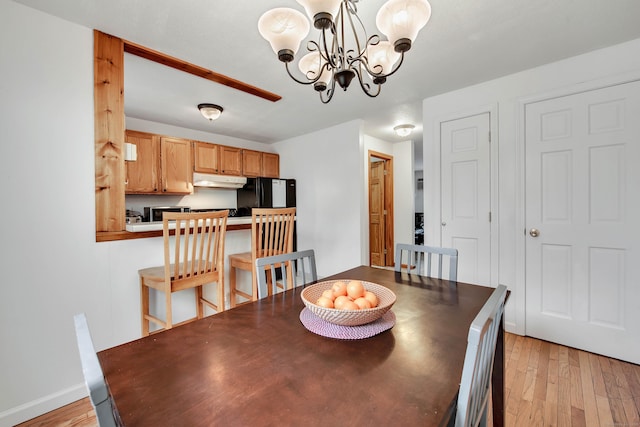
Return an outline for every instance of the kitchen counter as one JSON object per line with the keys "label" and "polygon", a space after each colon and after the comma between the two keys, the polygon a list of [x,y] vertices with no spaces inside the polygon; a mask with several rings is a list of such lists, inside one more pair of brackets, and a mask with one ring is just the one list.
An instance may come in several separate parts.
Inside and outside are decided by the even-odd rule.
{"label": "kitchen counter", "polygon": [[[96,242],[100,242],[126,240],[156,237],[162,237],[163,233],[161,220],[154,222],[145,222],[130,224],[126,224],[126,229],[122,231],[106,232],[96,232]],[[247,230],[251,228],[251,223],[252,219],[249,215],[248,217],[230,217],[227,221],[227,231]],[[172,226],[175,228],[175,224]]]}
{"label": "kitchen counter", "polygon": [[[138,232],[153,231],[157,230],[162,231],[163,227],[163,221],[155,221],[153,222],[143,222],[128,224],[126,226],[126,231],[131,232]],[[251,224],[252,219],[249,215],[248,217],[229,217],[227,220],[227,226],[234,225],[238,225]],[[169,229],[175,229],[175,223],[169,223]]]}

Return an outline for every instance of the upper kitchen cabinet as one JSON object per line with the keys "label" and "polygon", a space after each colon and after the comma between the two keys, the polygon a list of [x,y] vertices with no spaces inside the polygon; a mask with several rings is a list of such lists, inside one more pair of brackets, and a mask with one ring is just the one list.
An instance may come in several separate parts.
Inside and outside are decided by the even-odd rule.
{"label": "upper kitchen cabinet", "polygon": [[193,153],[194,171],[196,172],[203,173],[218,174],[220,169],[219,154],[219,146],[214,144],[196,141],[193,141]]}
{"label": "upper kitchen cabinet", "polygon": [[244,149],[242,152],[242,175],[246,177],[257,177],[261,176],[262,170],[262,156],[264,154],[258,151]]}
{"label": "upper kitchen cabinet", "polygon": [[191,147],[190,141],[185,139],[165,137],[148,133],[126,130],[126,142],[136,144],[137,157],[136,161],[126,161],[126,194],[189,194],[193,192],[192,178]]}
{"label": "upper kitchen cabinet", "polygon": [[190,194],[194,191],[192,181],[193,177],[191,159],[191,141],[178,138],[161,137],[160,141],[161,155],[161,174],[162,192],[169,194]]}
{"label": "upper kitchen cabinet", "polygon": [[220,167],[219,172],[220,174],[242,176],[242,150],[238,148],[226,146],[219,146],[219,152]]}
{"label": "upper kitchen cabinet", "polygon": [[126,173],[125,186],[126,193],[155,193],[159,191],[160,147],[160,136],[152,134],[128,130],[127,129],[125,142],[136,145],[137,156],[137,160],[125,162]]}
{"label": "upper kitchen cabinet", "polygon": [[266,177],[275,178],[279,178],[280,174],[279,173],[279,155],[272,153],[268,153],[264,152],[266,153],[262,153],[262,172],[261,176]]}
{"label": "upper kitchen cabinet", "polygon": [[250,177],[262,177],[279,178],[279,155],[276,154],[251,150],[243,150],[243,176]]}

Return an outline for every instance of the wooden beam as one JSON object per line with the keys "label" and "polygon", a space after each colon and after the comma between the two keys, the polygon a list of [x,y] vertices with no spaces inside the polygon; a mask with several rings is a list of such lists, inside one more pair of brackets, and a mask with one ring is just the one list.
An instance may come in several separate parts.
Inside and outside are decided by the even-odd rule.
{"label": "wooden beam", "polygon": [[154,62],[162,64],[199,77],[218,83],[273,102],[280,100],[281,96],[218,73],[165,54],[134,43],[124,40],[124,51],[130,54],[138,56]]}
{"label": "wooden beam", "polygon": [[94,109],[95,145],[95,186],[96,232],[121,231],[125,229],[125,166],[123,154],[124,150],[125,117],[124,112],[124,60],[123,41],[116,37],[94,30]]}

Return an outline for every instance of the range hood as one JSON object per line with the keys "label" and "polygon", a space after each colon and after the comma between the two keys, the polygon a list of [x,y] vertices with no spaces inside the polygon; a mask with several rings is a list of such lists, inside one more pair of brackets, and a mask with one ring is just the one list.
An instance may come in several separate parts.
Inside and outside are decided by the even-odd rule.
{"label": "range hood", "polygon": [[196,187],[223,188],[230,189],[235,189],[242,188],[247,181],[246,177],[223,175],[207,174],[194,172],[193,177],[193,185]]}

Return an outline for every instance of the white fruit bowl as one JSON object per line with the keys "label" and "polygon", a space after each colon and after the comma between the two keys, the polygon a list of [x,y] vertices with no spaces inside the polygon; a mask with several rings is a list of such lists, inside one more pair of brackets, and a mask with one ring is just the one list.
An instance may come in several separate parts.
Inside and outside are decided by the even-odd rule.
{"label": "white fruit bowl", "polygon": [[380,318],[392,307],[396,300],[396,295],[389,289],[381,285],[365,281],[361,281],[367,291],[374,293],[378,297],[379,303],[377,307],[367,309],[351,310],[347,310],[322,307],[315,303],[325,290],[331,289],[334,283],[342,281],[348,282],[352,279],[343,279],[341,280],[323,281],[307,287],[301,292],[301,297],[305,305],[309,310],[322,319],[330,323],[345,326],[356,326],[370,323]]}

